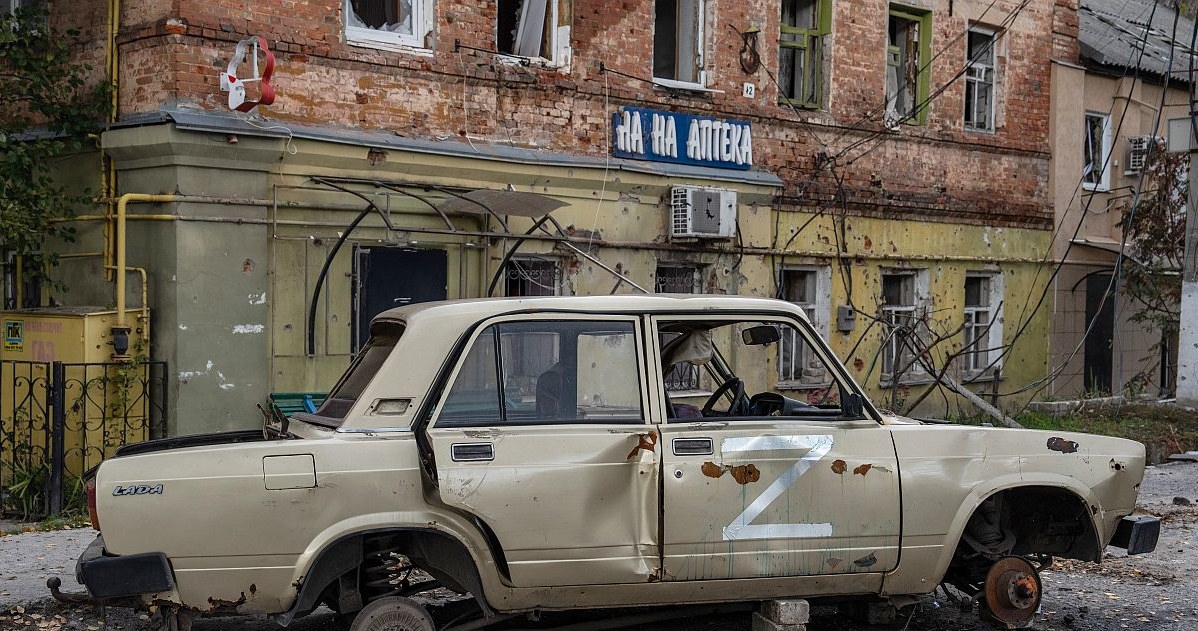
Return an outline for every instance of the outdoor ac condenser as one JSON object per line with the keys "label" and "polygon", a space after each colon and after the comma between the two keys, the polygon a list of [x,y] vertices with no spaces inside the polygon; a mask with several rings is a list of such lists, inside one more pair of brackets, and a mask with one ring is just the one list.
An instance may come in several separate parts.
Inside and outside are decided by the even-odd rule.
{"label": "outdoor ac condenser", "polygon": [[671,225],[671,237],[677,239],[716,238],[730,238],[736,236],[737,220],[737,195],[735,190],[689,186],[673,186],[670,195]]}

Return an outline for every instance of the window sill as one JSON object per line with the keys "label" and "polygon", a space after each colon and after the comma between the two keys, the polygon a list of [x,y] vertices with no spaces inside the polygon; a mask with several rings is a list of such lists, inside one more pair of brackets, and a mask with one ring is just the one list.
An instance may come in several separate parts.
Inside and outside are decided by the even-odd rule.
{"label": "window sill", "polygon": [[670,90],[709,94],[712,93],[722,93],[724,91],[708,88],[701,84],[673,80],[654,77],[651,82],[657,87]]}
{"label": "window sill", "polygon": [[[899,387],[929,385],[937,382],[931,375],[923,374],[918,374],[910,376],[903,377],[897,385]],[[896,386],[891,379],[884,378],[879,381],[879,387],[885,389],[892,389]]]}
{"label": "window sill", "polygon": [[1083,189],[1087,191],[1102,193],[1103,192],[1109,192],[1109,185],[1101,184],[1095,184],[1083,183]]}
{"label": "window sill", "polygon": [[778,105],[782,106],[793,107],[808,112],[819,112],[824,110],[820,105],[814,105],[809,103],[783,98],[778,98]]}
{"label": "window sill", "polygon": [[997,134],[995,128],[981,128],[971,127],[967,125],[964,125],[963,128],[965,132],[969,133],[973,133],[992,136]]}
{"label": "window sill", "polygon": [[403,53],[429,57],[433,57],[433,50],[414,43],[414,39],[409,36],[395,35],[391,37],[384,33],[376,34],[360,29],[355,31],[347,31],[345,38],[346,44],[354,47]]}
{"label": "window sill", "polygon": [[554,70],[560,69],[564,65],[552,60],[542,57],[527,57],[513,54],[503,53],[496,53],[495,58],[499,63],[508,66],[519,66],[539,68]]}

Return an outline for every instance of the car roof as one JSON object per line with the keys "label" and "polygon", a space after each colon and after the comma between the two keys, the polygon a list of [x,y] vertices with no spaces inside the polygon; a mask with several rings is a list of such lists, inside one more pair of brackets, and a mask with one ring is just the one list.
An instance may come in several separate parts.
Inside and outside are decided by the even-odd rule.
{"label": "car roof", "polygon": [[801,308],[795,304],[775,299],[749,296],[699,294],[640,294],[636,295],[481,298],[418,303],[385,311],[374,318],[374,322],[406,322],[427,317],[469,317],[480,319],[513,312],[558,311],[604,313],[657,313],[742,311],[783,311],[807,319]]}

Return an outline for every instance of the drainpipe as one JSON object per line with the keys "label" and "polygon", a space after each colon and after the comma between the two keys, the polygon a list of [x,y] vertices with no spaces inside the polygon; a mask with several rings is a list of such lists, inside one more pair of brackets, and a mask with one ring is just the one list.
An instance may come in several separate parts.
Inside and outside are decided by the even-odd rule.
{"label": "drainpipe", "polygon": [[121,196],[117,201],[116,259],[115,263],[116,301],[116,323],[111,329],[113,341],[113,359],[128,359],[129,337],[130,328],[127,323],[125,294],[126,288],[126,252],[127,232],[126,228],[127,206],[130,202],[163,203],[173,202],[177,197],[173,194],[148,194],[128,193]]}

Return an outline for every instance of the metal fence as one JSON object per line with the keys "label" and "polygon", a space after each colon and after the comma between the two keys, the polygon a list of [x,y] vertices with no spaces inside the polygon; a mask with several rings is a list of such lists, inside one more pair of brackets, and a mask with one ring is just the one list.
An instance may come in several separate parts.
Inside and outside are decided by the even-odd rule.
{"label": "metal fence", "polygon": [[125,445],[163,436],[166,425],[168,364],[157,361],[87,363],[39,362],[4,360],[0,362],[0,514],[32,519],[82,505],[84,474]]}

